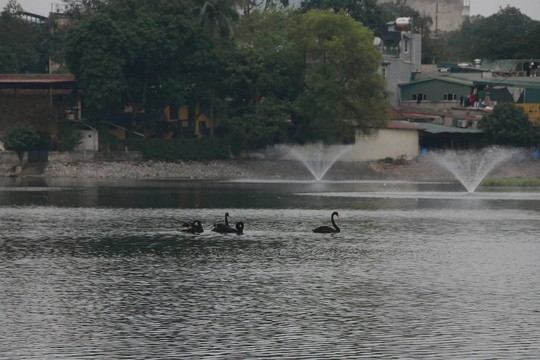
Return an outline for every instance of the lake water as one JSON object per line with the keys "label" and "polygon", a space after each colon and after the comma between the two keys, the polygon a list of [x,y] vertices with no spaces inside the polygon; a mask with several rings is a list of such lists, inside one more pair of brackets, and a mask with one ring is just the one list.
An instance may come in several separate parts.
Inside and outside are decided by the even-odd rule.
{"label": "lake water", "polygon": [[[537,359],[540,354],[540,189],[481,189],[470,195],[456,183],[362,182],[221,182],[155,181],[94,181],[39,179],[0,179],[0,359],[142,359],[340,358],[471,359]],[[223,222],[224,212],[230,212],[230,222],[244,221],[244,235],[209,232],[214,222]],[[330,224],[330,213],[339,211],[340,234],[312,234],[313,227]],[[198,236],[179,232],[181,222],[200,218],[206,231]]]}

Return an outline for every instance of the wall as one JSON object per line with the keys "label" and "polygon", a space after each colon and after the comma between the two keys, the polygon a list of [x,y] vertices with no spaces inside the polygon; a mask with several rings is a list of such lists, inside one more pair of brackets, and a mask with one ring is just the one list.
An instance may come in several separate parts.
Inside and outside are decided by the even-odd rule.
{"label": "wall", "polygon": [[64,163],[69,163],[83,161],[139,161],[143,160],[142,153],[135,151],[121,152],[123,151],[110,152],[82,151],[73,151],[69,152],[48,152],[48,162],[53,163],[57,162]]}
{"label": "wall", "polygon": [[[402,85],[401,88],[401,97],[402,101],[413,101],[413,95],[420,93],[427,95],[425,101],[432,102],[438,102],[459,103],[461,96],[468,96],[471,90],[470,86],[458,84],[441,80],[433,79],[433,80],[423,81],[418,83]],[[444,95],[449,93],[456,94],[457,98],[456,101],[444,101]]]}
{"label": "wall", "polygon": [[460,101],[451,101],[453,102],[445,101],[431,101],[428,100],[418,103],[415,101],[402,101],[401,106],[401,111],[408,112],[438,113],[441,112],[453,112],[455,108],[461,108]]}
{"label": "wall", "polygon": [[[0,151],[0,163],[4,166],[12,166],[20,164],[20,160],[16,152],[12,151]],[[23,162],[26,162],[27,157],[26,153],[23,157]]]}
{"label": "wall", "polygon": [[395,159],[405,154],[409,160],[419,155],[419,135],[417,130],[409,130],[381,129],[376,133],[368,137],[361,135],[357,135],[356,141],[351,150],[346,153],[339,161],[369,161],[378,160],[390,157]]}
{"label": "wall", "polygon": [[514,104],[518,107],[522,108],[528,116],[529,120],[530,121],[534,124],[540,124],[540,104]]}
{"label": "wall", "polygon": [[99,150],[98,132],[95,130],[81,130],[81,143],[75,147],[76,152],[77,151],[95,151]]}

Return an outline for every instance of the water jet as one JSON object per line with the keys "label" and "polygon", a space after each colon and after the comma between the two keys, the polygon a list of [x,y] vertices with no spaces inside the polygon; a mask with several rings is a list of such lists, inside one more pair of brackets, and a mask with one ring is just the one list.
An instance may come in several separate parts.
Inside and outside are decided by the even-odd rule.
{"label": "water jet", "polygon": [[496,146],[492,146],[481,149],[463,150],[449,150],[438,152],[432,152],[430,155],[435,162],[450,171],[454,176],[466,189],[470,193],[474,192],[485,177],[494,169],[501,164],[509,160],[520,152],[519,149]]}
{"label": "water jet", "polygon": [[330,169],[345,153],[351,149],[351,145],[326,145],[320,142],[301,145],[282,145],[283,149],[288,151],[287,155],[289,155],[300,162],[313,176],[317,181],[321,181],[325,175]]}

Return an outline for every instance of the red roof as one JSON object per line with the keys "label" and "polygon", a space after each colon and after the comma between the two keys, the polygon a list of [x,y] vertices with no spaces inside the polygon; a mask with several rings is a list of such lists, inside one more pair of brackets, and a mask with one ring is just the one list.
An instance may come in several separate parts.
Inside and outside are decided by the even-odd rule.
{"label": "red roof", "polygon": [[75,76],[71,74],[0,74],[0,83],[9,84],[49,84],[67,82],[76,82]]}

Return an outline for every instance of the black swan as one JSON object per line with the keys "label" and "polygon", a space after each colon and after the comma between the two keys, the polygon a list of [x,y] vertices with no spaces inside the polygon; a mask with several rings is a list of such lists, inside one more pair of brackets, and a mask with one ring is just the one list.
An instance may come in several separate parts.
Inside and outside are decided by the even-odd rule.
{"label": "black swan", "polygon": [[200,233],[204,232],[204,230],[202,224],[200,220],[196,220],[192,222],[187,222],[182,225],[182,227],[181,231],[183,232],[196,233]]}
{"label": "black swan", "polygon": [[221,224],[219,224],[223,226],[218,227],[214,227],[213,231],[221,233],[234,233],[239,234],[237,235],[243,234],[244,224],[242,221],[240,221],[236,223],[235,228],[230,227],[226,227]]}
{"label": "black swan", "polygon": [[339,218],[339,215],[337,211],[334,211],[331,216],[331,222],[333,226],[334,227],[326,226],[321,226],[314,229],[313,230],[314,233],[339,233],[340,229],[336,224],[334,220],[334,216]]}
{"label": "black swan", "polygon": [[218,223],[214,223],[214,227],[211,231],[224,232],[219,230],[226,229],[230,229],[234,230],[230,225],[228,221],[229,214],[227,211],[225,214],[225,224]]}

